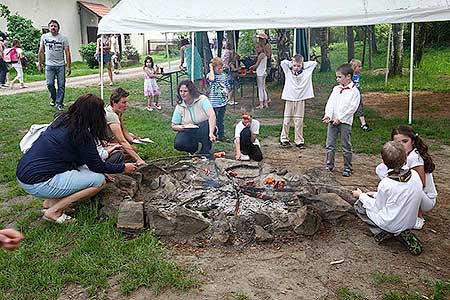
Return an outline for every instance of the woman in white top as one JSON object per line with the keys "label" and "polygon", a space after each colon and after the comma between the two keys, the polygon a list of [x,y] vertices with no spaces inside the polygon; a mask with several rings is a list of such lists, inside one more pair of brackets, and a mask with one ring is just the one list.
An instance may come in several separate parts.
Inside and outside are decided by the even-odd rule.
{"label": "woman in white top", "polygon": [[258,91],[259,101],[260,105],[259,106],[260,109],[268,107],[268,95],[266,90],[265,81],[267,75],[266,73],[267,61],[267,57],[262,46],[258,43],[256,46],[256,49],[258,56],[256,63],[249,68],[252,71],[256,71],[256,75]]}

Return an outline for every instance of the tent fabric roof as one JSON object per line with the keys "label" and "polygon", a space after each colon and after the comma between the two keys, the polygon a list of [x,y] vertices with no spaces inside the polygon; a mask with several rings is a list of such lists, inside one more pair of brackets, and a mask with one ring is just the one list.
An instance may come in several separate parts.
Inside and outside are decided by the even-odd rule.
{"label": "tent fabric roof", "polygon": [[111,10],[111,8],[101,4],[93,3],[82,1],[78,1],[79,4],[83,7],[90,11],[99,17],[103,17],[107,15]]}
{"label": "tent fabric roof", "polygon": [[152,0],[151,2],[139,0],[122,0],[99,22],[98,29],[99,34],[114,33],[143,33],[153,31],[165,32],[238,30],[268,28],[298,28],[338,26],[355,26],[388,23],[398,23],[421,22],[450,20],[450,0],[322,0],[306,1],[284,0],[227,0],[225,6],[223,0],[192,1],[180,0]]}

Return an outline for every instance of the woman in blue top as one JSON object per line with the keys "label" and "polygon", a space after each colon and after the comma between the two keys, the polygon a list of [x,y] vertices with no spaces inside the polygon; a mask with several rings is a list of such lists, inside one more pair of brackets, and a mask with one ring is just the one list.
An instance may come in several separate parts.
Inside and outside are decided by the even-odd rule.
{"label": "woman in blue top", "polygon": [[[180,51],[180,69],[185,69],[190,79],[193,72],[193,77],[195,85],[196,85],[197,89],[202,90],[203,68],[202,59],[197,49],[194,49],[194,64],[192,64],[192,47],[188,39],[182,39],[180,43],[181,46]],[[184,65],[185,62],[185,67]]]}
{"label": "woman in blue top", "polygon": [[[43,202],[44,212],[44,219],[60,223],[71,220],[70,216],[64,215],[64,210],[80,200],[88,199],[98,193],[105,185],[105,177],[102,173],[132,173],[137,167],[133,164],[114,164],[102,161],[97,151],[96,141],[106,139],[106,124],[103,100],[92,94],[86,94],[81,96],[69,107],[68,112],[62,113],[35,142],[19,161],[16,172],[17,181],[27,193],[40,198],[48,198]],[[88,168],[81,167],[86,164]]]}

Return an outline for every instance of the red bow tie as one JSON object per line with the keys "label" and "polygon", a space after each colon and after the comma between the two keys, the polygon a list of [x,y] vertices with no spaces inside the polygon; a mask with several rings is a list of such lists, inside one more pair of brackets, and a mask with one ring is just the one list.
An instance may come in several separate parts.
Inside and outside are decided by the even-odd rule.
{"label": "red bow tie", "polygon": [[340,89],[340,93],[341,95],[343,91],[347,89],[350,90],[350,87],[346,86],[347,87],[340,87],[341,91]]}

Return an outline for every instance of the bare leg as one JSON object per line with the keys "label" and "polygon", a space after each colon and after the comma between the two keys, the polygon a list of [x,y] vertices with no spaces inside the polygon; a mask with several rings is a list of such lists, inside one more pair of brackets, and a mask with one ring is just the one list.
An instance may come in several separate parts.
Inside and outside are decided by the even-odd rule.
{"label": "bare leg", "polygon": [[366,121],[364,116],[359,117],[360,120],[361,126],[366,125]]}
{"label": "bare leg", "polygon": [[58,200],[55,204],[45,211],[44,216],[50,219],[55,220],[63,214],[64,209],[69,207],[74,204],[78,202],[92,197],[104,188],[107,182],[105,182],[99,187],[90,187],[67,196]]}
{"label": "bare leg", "polygon": [[113,82],[113,73],[111,67],[111,62],[107,62],[106,65],[108,72],[108,73],[110,80],[111,85]]}

